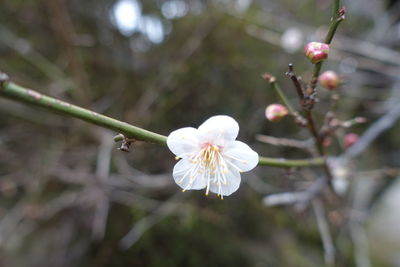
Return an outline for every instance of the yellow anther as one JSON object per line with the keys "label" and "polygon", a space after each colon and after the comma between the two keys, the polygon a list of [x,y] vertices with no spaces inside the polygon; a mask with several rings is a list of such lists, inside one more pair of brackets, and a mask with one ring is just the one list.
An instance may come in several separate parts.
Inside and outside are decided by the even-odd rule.
{"label": "yellow anther", "polygon": [[175,160],[179,160],[181,158],[177,156],[176,155]]}

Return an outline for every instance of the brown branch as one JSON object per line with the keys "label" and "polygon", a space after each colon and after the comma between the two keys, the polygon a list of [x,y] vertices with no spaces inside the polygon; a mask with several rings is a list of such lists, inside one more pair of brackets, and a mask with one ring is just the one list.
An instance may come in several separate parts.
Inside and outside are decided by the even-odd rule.
{"label": "brown branch", "polygon": [[294,71],[294,67],[292,63],[291,64],[290,62],[288,72],[287,70],[286,74],[292,81],[300,99],[304,99],[304,92],[301,84],[300,83],[296,74]]}

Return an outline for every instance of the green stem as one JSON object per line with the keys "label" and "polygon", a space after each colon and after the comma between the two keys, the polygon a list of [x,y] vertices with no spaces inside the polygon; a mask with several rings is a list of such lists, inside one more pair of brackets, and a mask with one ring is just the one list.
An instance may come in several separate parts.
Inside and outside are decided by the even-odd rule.
{"label": "green stem", "polygon": [[335,33],[341,21],[343,21],[343,19],[341,18],[337,18],[332,22],[327,35],[324,41],[326,44],[330,44],[331,43]]}
{"label": "green stem", "polygon": [[278,96],[282,102],[288,109],[291,114],[298,114],[298,113],[287,98],[283,92],[280,87],[277,83],[274,77],[273,76],[270,80],[270,84],[271,86],[275,91]]}
{"label": "green stem", "polygon": [[[129,124],[100,114],[71,104],[42,94],[33,90],[25,88],[14,83],[6,81],[2,82],[0,76],[0,95],[4,97],[24,103],[26,103],[41,107],[65,115],[74,117],[102,127],[116,131],[130,138],[162,145],[166,145],[167,137]],[[319,158],[299,160],[292,160],[260,157],[259,165],[287,168],[294,167],[309,167],[323,165],[325,161],[323,158]]]}
{"label": "green stem", "polygon": [[338,12],[339,14],[340,4],[340,0],[335,0],[333,1],[332,16],[332,21],[333,21],[339,17],[339,16]]}
{"label": "green stem", "polygon": [[340,22],[344,20],[344,13],[342,16],[339,14],[340,8],[340,0],[334,0],[333,4],[332,15],[332,19],[330,27],[326,36],[325,41],[326,44],[330,44],[337,29],[340,23]]}
{"label": "green stem", "polygon": [[325,161],[323,157],[308,159],[291,160],[285,159],[268,158],[264,157],[260,157],[259,161],[259,165],[264,165],[272,167],[288,168],[295,167],[306,167],[319,166],[324,165]]}

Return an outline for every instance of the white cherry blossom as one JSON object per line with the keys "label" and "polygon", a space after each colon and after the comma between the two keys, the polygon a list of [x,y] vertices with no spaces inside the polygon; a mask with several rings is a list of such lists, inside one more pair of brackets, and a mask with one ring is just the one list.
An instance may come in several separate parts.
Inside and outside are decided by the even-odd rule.
{"label": "white cherry blossom", "polygon": [[240,173],[249,171],[255,167],[259,161],[258,154],[247,145],[245,143],[235,140],[239,131],[239,124],[232,118],[225,115],[212,116],[207,120],[197,129],[190,127],[182,128],[174,131],[168,136],[167,143],[170,150],[176,155],[176,159],[179,159],[173,170],[173,175],[175,182],[184,190],[197,190],[206,188],[206,195],[208,195],[209,191],[214,192],[222,198],[231,194],[236,191],[239,187],[241,179]]}

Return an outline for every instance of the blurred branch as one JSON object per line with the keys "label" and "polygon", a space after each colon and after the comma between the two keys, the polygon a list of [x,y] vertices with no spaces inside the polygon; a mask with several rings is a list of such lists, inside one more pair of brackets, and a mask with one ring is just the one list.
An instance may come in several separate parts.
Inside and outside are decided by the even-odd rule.
{"label": "blurred branch", "polygon": [[[101,143],[98,150],[96,166],[96,177],[101,184],[109,179],[110,171],[111,155],[113,147],[112,137],[111,133],[105,131],[101,131]],[[92,229],[92,236],[95,240],[99,240],[103,239],[105,233],[108,214],[109,214],[110,205],[110,201],[108,195],[104,192],[100,186],[97,191],[98,191],[98,199],[95,205],[95,210]]]}
{"label": "blurred branch", "polygon": [[327,266],[334,266],[335,262],[335,249],[329,227],[324,210],[323,206],[320,200],[315,198],[312,202],[312,204],[318,227],[323,245],[325,262]]}
{"label": "blurred branch", "polygon": [[371,207],[371,202],[376,192],[376,187],[377,183],[376,179],[384,174],[381,170],[368,173],[358,174],[359,177],[355,180],[355,185],[352,191],[352,196],[351,207],[348,218],[348,222],[349,232],[352,240],[354,251],[353,253],[356,267],[370,267],[371,265],[369,253],[369,243],[366,229],[366,221],[368,217],[368,212]]}
{"label": "blurred branch", "polygon": [[[354,57],[359,63],[359,69],[370,70],[392,77],[397,77],[399,72],[400,53],[394,50],[392,50],[383,46],[376,45],[369,42],[357,40],[347,37],[341,36],[336,39],[340,39],[340,42],[335,43],[335,48],[331,48],[330,51],[329,59],[340,63],[345,57]],[[246,21],[250,24],[246,28],[246,32],[253,37],[276,46],[281,47],[281,41],[282,33],[277,33],[275,27],[274,30],[270,29],[265,26],[259,26],[252,22]],[[291,22],[297,27],[299,23]],[[371,51],[375,51],[372,54]]]}
{"label": "blurred branch", "polygon": [[162,204],[149,215],[143,218],[136,222],[132,229],[121,239],[120,244],[122,248],[127,249],[137,242],[145,232],[158,223],[163,219],[175,211],[179,206],[183,205],[182,201],[190,194],[185,194],[177,193],[169,199]]}
{"label": "blurred branch", "polygon": [[271,136],[257,134],[255,139],[261,142],[266,143],[277,146],[284,146],[296,148],[309,150],[312,146],[313,145],[313,141],[312,139],[304,140],[299,140],[284,138],[279,138]]}
{"label": "blurred branch", "polygon": [[390,109],[387,113],[371,125],[365,133],[361,136],[359,140],[344,153],[343,158],[353,158],[361,154],[380,134],[386,130],[392,127],[392,126],[400,117],[400,103]]}
{"label": "blurred branch", "polygon": [[[378,65],[370,61],[360,62],[360,68],[364,68],[371,69],[378,72],[396,77],[398,76],[398,68],[389,68],[388,64],[396,66],[400,66],[400,53],[397,51],[384,46],[367,41],[340,35],[341,36],[335,37],[339,41],[335,43],[335,48],[344,51],[351,52],[351,56],[357,56],[357,60],[362,60],[359,55],[363,57],[383,63]],[[299,28],[308,35],[310,35],[315,32],[315,27],[309,26],[305,24],[301,24],[299,21],[291,20],[291,18],[286,16],[279,16],[276,12],[272,12],[268,10],[263,10],[257,18],[252,17],[250,19],[232,12],[227,12],[227,14],[233,17],[244,21],[249,24],[246,28],[246,32],[251,36],[277,46],[281,47],[281,40],[282,32],[289,28],[294,27]],[[340,61],[344,57],[337,55],[337,53],[333,53],[328,57],[332,60]],[[274,28],[270,28],[272,24]]]}
{"label": "blurred branch", "polygon": [[[30,89],[25,88],[11,82],[5,80],[0,82],[0,95],[18,101],[42,107],[65,115],[74,117],[102,127],[110,129],[124,134],[132,138],[142,141],[154,143],[162,145],[166,145],[166,141],[167,137],[126,123],[97,113],[71,104],[42,94]],[[320,158],[297,160],[276,159],[274,158],[260,157],[259,165],[288,168],[293,167],[306,167],[322,165],[324,164],[324,159]]]}
{"label": "blurred branch", "polygon": [[315,180],[307,189],[303,191],[293,192],[288,192],[273,194],[264,197],[263,202],[266,206],[272,206],[285,205],[296,204],[296,210],[300,211],[304,210],[313,199],[320,194],[327,184],[327,180],[322,177]]}
{"label": "blurred branch", "polygon": [[[362,153],[381,133],[390,128],[395,124],[400,117],[400,102],[389,108],[389,111],[371,125],[364,133],[355,144],[348,149],[346,151],[340,158],[346,159],[350,159],[356,157]],[[400,90],[400,81],[397,81],[395,85],[395,90]]]}
{"label": "blurred branch", "polygon": [[63,46],[62,51],[66,52],[65,58],[69,63],[69,67],[76,83],[79,87],[74,90],[78,99],[81,103],[88,104],[90,103],[90,85],[88,76],[85,70],[84,63],[78,50],[74,44],[74,40],[76,35],[73,24],[64,0],[47,0],[46,3],[50,17],[50,26],[51,24],[55,36]]}
{"label": "blurred branch", "polygon": [[45,57],[40,53],[33,48],[28,40],[15,36],[14,33],[4,26],[0,24],[0,42],[4,43],[6,46],[15,51],[25,60],[31,64],[49,78],[50,80],[58,82],[64,89],[68,89],[75,86],[75,83],[71,79],[67,77],[59,67]]}
{"label": "blurred branch", "polygon": [[219,21],[211,17],[211,18],[200,24],[194,29],[180,49],[177,57],[168,60],[168,67],[162,68],[154,83],[147,88],[137,101],[134,111],[135,119],[139,119],[145,124],[150,109],[157,101],[160,97],[160,95],[168,86],[171,87],[171,84],[177,73],[182,69],[189,58],[193,56],[196,51],[202,46],[204,40],[216,26]]}

